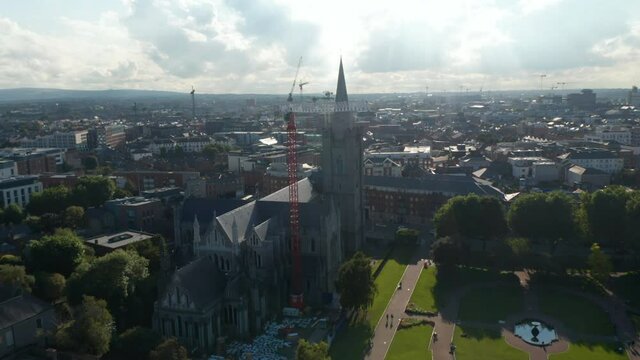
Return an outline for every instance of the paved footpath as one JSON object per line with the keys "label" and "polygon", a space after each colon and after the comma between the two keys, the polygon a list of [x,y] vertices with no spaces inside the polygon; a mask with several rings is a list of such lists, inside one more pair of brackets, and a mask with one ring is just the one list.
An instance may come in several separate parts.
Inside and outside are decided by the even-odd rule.
{"label": "paved footpath", "polygon": [[[384,359],[392,341],[399,323],[402,317],[406,317],[405,310],[423,268],[423,263],[420,261],[416,261],[412,264],[407,266],[401,280],[402,284],[402,289],[396,291],[390,300],[385,311],[377,324],[372,342],[372,348],[364,359],[380,360]],[[391,317],[388,324],[386,321],[386,314],[393,315],[393,324],[391,324]]]}

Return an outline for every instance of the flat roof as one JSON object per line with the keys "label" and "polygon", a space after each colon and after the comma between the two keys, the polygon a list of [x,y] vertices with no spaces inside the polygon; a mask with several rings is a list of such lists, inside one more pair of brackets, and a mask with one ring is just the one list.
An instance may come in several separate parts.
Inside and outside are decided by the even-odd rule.
{"label": "flat roof", "polygon": [[152,234],[130,230],[126,231],[105,235],[95,237],[87,239],[86,242],[92,244],[113,249],[116,249],[134,243],[148,239],[152,238],[154,236]]}

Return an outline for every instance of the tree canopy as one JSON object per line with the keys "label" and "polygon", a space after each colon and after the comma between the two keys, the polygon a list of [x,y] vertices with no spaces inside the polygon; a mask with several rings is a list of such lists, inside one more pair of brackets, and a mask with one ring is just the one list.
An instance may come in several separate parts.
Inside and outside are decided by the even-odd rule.
{"label": "tree canopy", "polygon": [[53,273],[59,273],[65,276],[70,275],[83,260],[84,252],[84,245],[82,240],[72,231],[68,229],[58,229],[54,234],[45,236],[38,240],[33,241],[28,244],[26,253],[27,263],[32,271],[41,271]]}
{"label": "tree canopy", "polygon": [[328,350],[329,348],[326,342],[312,343],[302,338],[298,343],[295,360],[329,360]]}
{"label": "tree canopy", "polygon": [[612,270],[612,265],[609,256],[603,253],[598,243],[594,243],[591,247],[591,252],[588,259],[588,263],[591,271],[591,276],[595,279],[601,282],[605,282],[609,276]]}
{"label": "tree canopy", "polygon": [[442,206],[437,211],[434,218],[434,222],[437,236],[440,237],[458,235],[471,238],[478,238],[484,240],[504,236],[507,232],[507,226],[502,206],[497,198],[486,196],[478,196],[474,194],[463,196],[456,196],[450,199]]}
{"label": "tree canopy", "polygon": [[74,312],[74,319],[60,326],[55,335],[56,342],[60,348],[101,356],[109,350],[113,329],[113,319],[107,308],[107,303],[103,300],[88,296],[84,296],[81,304],[78,309]]}
{"label": "tree canopy", "polygon": [[71,304],[78,303],[84,294],[94,296],[106,300],[112,312],[120,312],[125,301],[133,292],[137,283],[148,277],[148,260],[133,251],[116,250],[102,257],[96,258],[91,264],[81,267],[72,275],[67,284],[67,294]]}
{"label": "tree canopy", "polygon": [[617,186],[612,186],[592,193],[583,194],[582,205],[588,221],[589,230],[596,241],[611,246],[615,246],[619,248],[624,246],[624,238],[626,234],[626,218],[627,220],[626,204],[631,195],[624,188]]}
{"label": "tree canopy", "polygon": [[459,238],[455,236],[448,236],[437,239],[431,246],[431,257],[433,258],[434,262],[443,267],[458,265],[465,263],[468,252],[468,250]]}
{"label": "tree canopy", "polygon": [[519,195],[510,206],[507,216],[509,225],[516,236],[554,241],[560,239],[567,239],[573,236],[575,232],[574,217],[574,207],[571,198],[567,195],[557,192],[545,194],[539,193],[523,194]]}
{"label": "tree canopy", "polygon": [[176,338],[168,338],[157,346],[155,349],[150,352],[149,356],[149,360],[188,360],[187,350],[180,344]]}
{"label": "tree canopy", "polygon": [[107,177],[99,176],[87,176],[80,178],[73,192],[74,204],[83,206],[84,208],[91,207],[97,207],[102,205],[113,197],[116,187],[114,181]]}
{"label": "tree canopy", "polygon": [[24,266],[4,264],[0,266],[0,284],[8,285],[15,288],[20,288],[27,292],[31,292],[32,287],[34,283],[34,277],[27,274]]}
{"label": "tree canopy", "polygon": [[85,212],[83,208],[79,206],[69,206],[64,210],[63,219],[64,226],[74,229],[78,228],[83,224]]}
{"label": "tree canopy", "polygon": [[25,217],[25,215],[21,207],[16,204],[11,204],[4,208],[2,219],[6,225],[16,224],[20,224]]}
{"label": "tree canopy", "polygon": [[88,156],[82,159],[82,164],[86,170],[95,170],[98,166],[98,161],[96,157],[94,156]]}
{"label": "tree canopy", "polygon": [[366,256],[361,252],[357,252],[347,261],[343,263],[340,267],[336,284],[337,289],[340,294],[341,305],[346,308],[353,309],[365,309],[371,306],[375,294],[377,290],[373,277],[371,266],[371,259]]}
{"label": "tree canopy", "polygon": [[144,360],[149,358],[150,352],[162,342],[162,337],[156,332],[148,328],[142,327],[133,327],[118,335],[114,342],[109,354],[109,358],[124,360]]}
{"label": "tree canopy", "polygon": [[64,186],[61,185],[47,188],[40,192],[32,194],[29,203],[26,208],[29,214],[39,216],[48,213],[61,214],[70,204],[70,190]]}
{"label": "tree canopy", "polygon": [[55,301],[61,298],[64,294],[66,280],[64,276],[58,273],[51,273],[39,272],[35,274],[36,283],[35,290],[35,294],[44,299],[51,302]]}

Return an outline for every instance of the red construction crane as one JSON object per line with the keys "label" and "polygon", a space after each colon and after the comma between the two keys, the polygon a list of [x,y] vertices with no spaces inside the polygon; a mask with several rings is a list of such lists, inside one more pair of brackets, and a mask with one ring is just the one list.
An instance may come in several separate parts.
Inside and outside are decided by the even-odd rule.
{"label": "red construction crane", "polygon": [[[296,142],[296,133],[295,114],[290,106],[285,115],[285,119],[287,123],[288,142],[287,143],[287,162],[289,186],[289,200],[291,251],[292,257],[292,269],[290,302],[290,306],[295,308],[302,309],[304,305],[302,286],[302,270],[300,248],[299,211],[298,202],[297,165]],[[288,98],[289,103],[293,101],[292,94],[294,90],[302,60],[302,56],[299,61],[293,83]]]}

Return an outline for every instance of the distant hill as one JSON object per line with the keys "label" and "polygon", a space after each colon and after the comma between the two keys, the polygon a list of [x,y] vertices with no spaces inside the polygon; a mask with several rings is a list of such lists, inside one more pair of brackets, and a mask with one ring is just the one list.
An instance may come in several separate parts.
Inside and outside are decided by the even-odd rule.
{"label": "distant hill", "polygon": [[[115,89],[113,90],[73,90],[57,89],[35,88],[16,88],[12,89],[0,89],[0,102],[48,101],[65,100],[86,100],[91,99],[114,100],[149,99],[160,99],[183,98],[188,99],[189,93],[174,92],[168,91]],[[286,98],[286,95],[268,95],[246,94],[210,94],[196,93],[196,96],[203,98],[209,98],[233,100],[238,100],[254,98],[258,98],[262,99],[266,98],[270,99],[278,97]]]}

